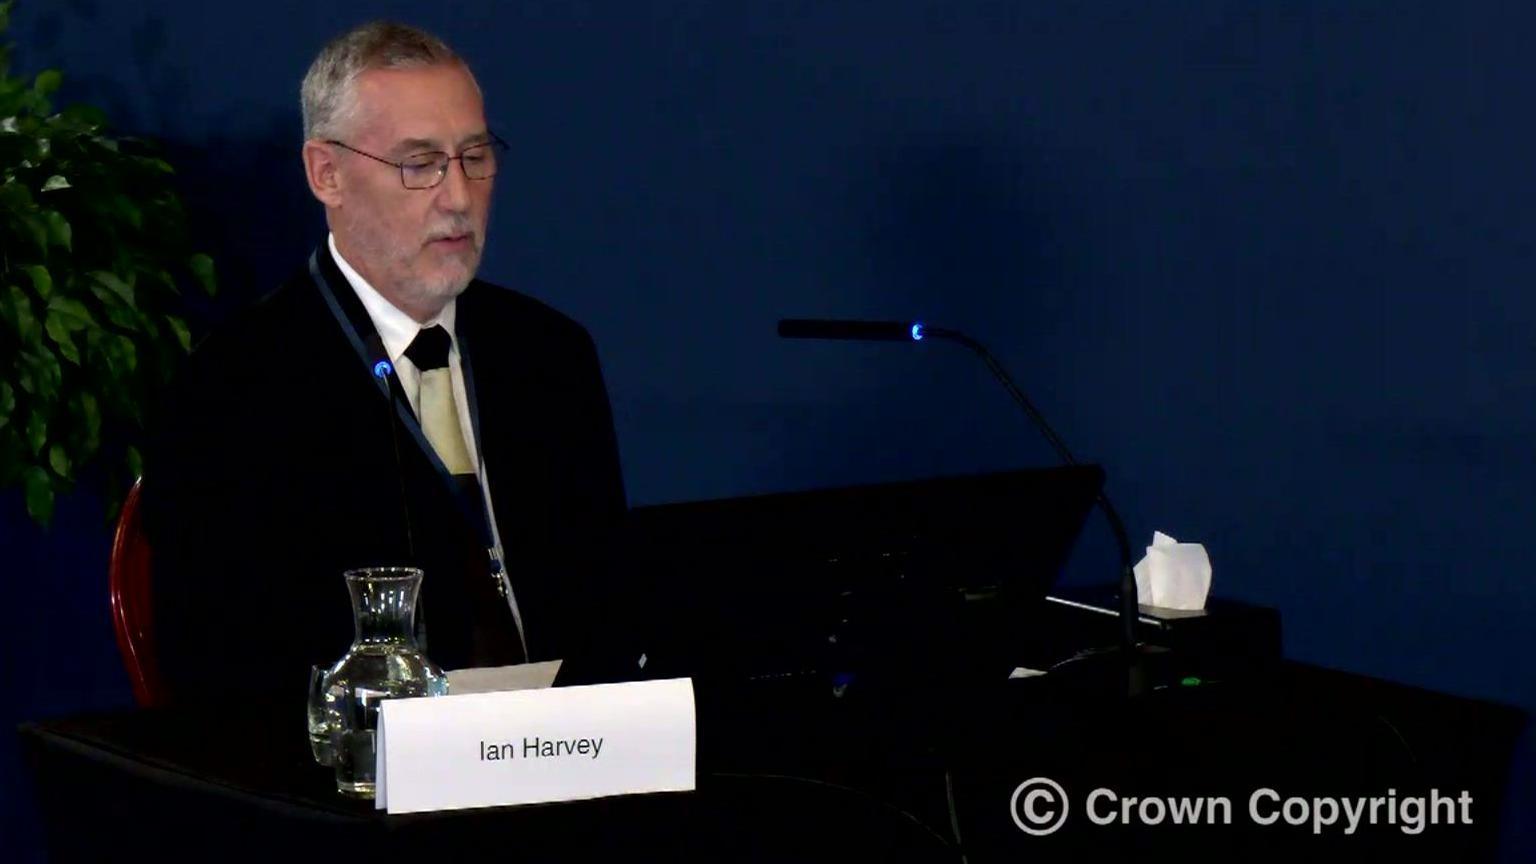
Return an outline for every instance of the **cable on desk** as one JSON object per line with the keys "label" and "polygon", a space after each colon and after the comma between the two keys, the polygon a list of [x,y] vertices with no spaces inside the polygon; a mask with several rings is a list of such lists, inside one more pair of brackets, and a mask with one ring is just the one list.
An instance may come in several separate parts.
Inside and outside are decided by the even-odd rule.
{"label": "cable on desk", "polygon": [[944,777],[946,790],[946,799],[951,829],[954,836],[955,845],[960,857],[961,864],[968,864],[968,859],[965,852],[960,830],[951,772],[946,769]]}

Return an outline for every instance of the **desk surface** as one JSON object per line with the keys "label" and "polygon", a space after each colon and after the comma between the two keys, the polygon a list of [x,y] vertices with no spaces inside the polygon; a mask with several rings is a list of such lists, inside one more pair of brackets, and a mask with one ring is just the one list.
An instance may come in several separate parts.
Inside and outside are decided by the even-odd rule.
{"label": "desk surface", "polygon": [[[1313,861],[1409,851],[1476,861],[1491,855],[1508,757],[1525,717],[1510,709],[1287,663],[1259,686],[1171,689],[1128,703],[1100,700],[1055,681],[1023,681],[966,693],[852,693],[840,699],[799,681],[700,691],[699,791],[470,812],[390,816],[333,794],[329,772],[311,763],[297,711],[135,711],[54,720],[22,727],[56,861],[147,855],[156,860],[332,860],[339,849],[384,860],[450,860],[500,847],[530,860],[562,859],[814,861],[958,861],[957,832],[970,860],[1072,860],[1138,850],[1176,853],[1207,861],[1215,848],[1253,860],[1305,854]],[[1399,831],[1317,837],[1302,829],[1258,831],[1235,826],[1180,832],[1089,825],[1080,815],[1054,837],[1021,834],[1008,816],[1009,795],[1022,780],[1050,776],[1074,792],[1106,787],[1128,796],[1227,795],[1241,808],[1254,787],[1270,786],[1307,797],[1469,789],[1478,802],[1477,825],[1408,836]]]}
{"label": "desk surface", "polygon": [[176,709],[95,714],[26,725],[22,730],[46,819],[52,858],[59,861],[92,861],[146,855],[157,861],[180,860],[318,860],[343,847],[379,860],[456,860],[473,851],[501,847],[518,854],[566,859],[841,861],[871,853],[879,860],[955,860],[946,821],[913,813],[900,790],[881,782],[886,776],[926,777],[927,798],[942,797],[942,772],[920,759],[892,763],[858,727],[869,718],[821,713],[813,719],[780,686],[752,688],[700,700],[700,769],[697,792],[395,817],[335,794],[331,771],[313,764],[298,713],[259,707],[222,718],[210,710]]}

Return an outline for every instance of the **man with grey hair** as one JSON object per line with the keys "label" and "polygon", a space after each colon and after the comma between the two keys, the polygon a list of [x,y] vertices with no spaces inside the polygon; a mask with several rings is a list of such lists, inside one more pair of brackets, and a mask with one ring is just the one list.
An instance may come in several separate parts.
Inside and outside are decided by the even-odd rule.
{"label": "man with grey hair", "polygon": [[493,183],[506,147],[486,124],[480,89],[466,64],[443,41],[414,28],[387,22],[359,26],[325,45],[304,79],[302,164],[310,191],[324,208],[330,233],[288,283],[198,346],[173,390],[145,468],[146,521],[155,554],[153,584],[160,670],[172,700],[211,697],[234,684],[244,692],[279,691],[298,697],[309,665],[336,661],[352,639],[352,615],[341,573],[357,567],[406,563],[424,569],[419,628],[429,656],[447,668],[589,655],[602,629],[602,556],[626,507],[611,414],[593,342],[581,325],[529,297],[475,280],[484,247]]}

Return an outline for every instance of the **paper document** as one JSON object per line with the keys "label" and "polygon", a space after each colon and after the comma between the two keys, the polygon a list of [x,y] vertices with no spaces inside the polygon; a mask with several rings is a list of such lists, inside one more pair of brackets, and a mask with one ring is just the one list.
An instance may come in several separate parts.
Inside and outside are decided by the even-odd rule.
{"label": "paper document", "polygon": [[534,663],[495,667],[471,668],[447,671],[449,694],[456,695],[549,688],[555,681],[562,661],[554,660]]}

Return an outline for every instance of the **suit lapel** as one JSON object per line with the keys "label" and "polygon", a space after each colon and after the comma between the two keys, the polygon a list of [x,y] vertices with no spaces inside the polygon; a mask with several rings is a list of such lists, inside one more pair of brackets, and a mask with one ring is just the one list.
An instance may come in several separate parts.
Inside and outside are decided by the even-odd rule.
{"label": "suit lapel", "polygon": [[490,294],[499,289],[476,282],[460,296],[456,330],[464,338],[460,348],[472,371],[474,392],[470,397],[478,409],[473,414],[477,447],[485,464],[504,544],[510,549],[521,548],[530,520],[540,505],[529,496],[516,494],[520,489],[542,488],[536,481],[545,450],[531,432],[533,425],[520,415],[524,405],[535,404],[537,363],[514,321],[503,320]]}

